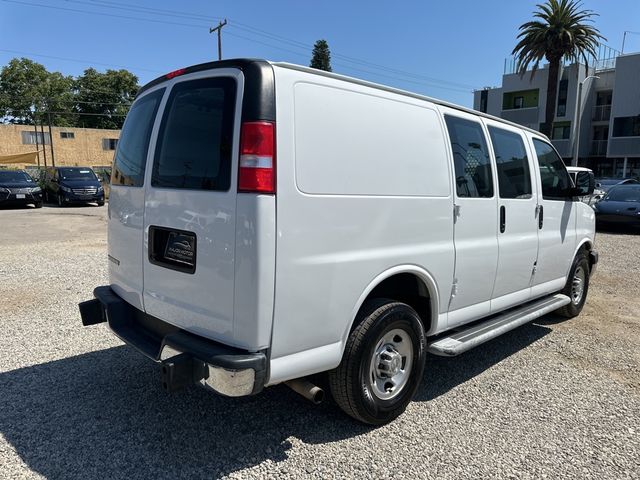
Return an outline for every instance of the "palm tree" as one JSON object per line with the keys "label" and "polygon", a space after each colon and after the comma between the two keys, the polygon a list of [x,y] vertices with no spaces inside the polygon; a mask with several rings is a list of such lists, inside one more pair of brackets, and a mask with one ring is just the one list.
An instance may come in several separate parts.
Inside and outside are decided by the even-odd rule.
{"label": "palm tree", "polygon": [[532,64],[532,79],[541,61],[545,58],[549,63],[545,116],[545,124],[541,126],[540,131],[549,137],[556,111],[556,101],[559,70],[563,57],[572,62],[578,62],[582,60],[588,65],[587,55],[596,56],[596,50],[601,40],[606,40],[600,33],[598,29],[592,26],[592,17],[597,16],[592,10],[581,10],[581,2],[574,0],[547,0],[545,4],[537,4],[537,11],[533,12],[535,20],[524,23],[519,27],[518,42],[512,53],[516,58],[516,70],[522,77]]}

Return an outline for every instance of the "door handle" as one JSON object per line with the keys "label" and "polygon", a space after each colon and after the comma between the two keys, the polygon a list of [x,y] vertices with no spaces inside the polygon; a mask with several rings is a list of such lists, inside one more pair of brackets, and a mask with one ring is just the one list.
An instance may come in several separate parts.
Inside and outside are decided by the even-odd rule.
{"label": "door handle", "polygon": [[542,229],[543,227],[543,206],[541,205],[539,205],[538,218],[538,225],[539,229]]}
{"label": "door handle", "polygon": [[506,211],[505,206],[501,206],[500,209],[500,233],[504,233],[506,228]]}

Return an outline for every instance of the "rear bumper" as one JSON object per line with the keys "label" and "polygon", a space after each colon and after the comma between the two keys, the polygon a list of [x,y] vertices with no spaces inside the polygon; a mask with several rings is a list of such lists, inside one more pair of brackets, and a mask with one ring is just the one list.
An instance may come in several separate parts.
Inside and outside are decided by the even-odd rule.
{"label": "rear bumper", "polygon": [[255,394],[263,389],[267,376],[267,358],[264,352],[249,352],[218,343],[202,337],[194,335],[149,315],[133,307],[121,298],[108,286],[101,286],[94,290],[95,299],[80,303],[79,308],[84,326],[107,322],[115,335],[154,361],[162,364],[162,383],[166,390],[173,391],[194,383],[226,396],[234,397]]}

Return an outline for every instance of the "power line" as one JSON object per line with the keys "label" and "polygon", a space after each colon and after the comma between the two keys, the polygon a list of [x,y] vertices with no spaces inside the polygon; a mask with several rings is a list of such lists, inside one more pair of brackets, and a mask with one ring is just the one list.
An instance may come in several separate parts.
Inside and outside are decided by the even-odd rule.
{"label": "power line", "polygon": [[[409,81],[386,75],[377,75],[420,85],[426,84],[435,88],[457,91],[467,91],[475,86],[443,80],[387,67],[371,62],[333,52],[332,57],[341,58],[345,61],[371,67],[404,76],[409,76],[416,79],[423,79],[424,82]],[[178,15],[184,18],[200,21],[205,21],[215,17],[196,14],[187,14],[170,10],[153,9],[148,7],[126,6],[118,2],[97,1],[89,2],[78,0],[67,0],[80,4],[102,8],[133,11],[137,13],[148,13],[153,15],[172,16]],[[24,5],[71,11],[79,13],[108,16],[155,23],[161,23],[201,29],[201,25],[173,22],[162,20],[111,14],[100,12],[66,8],[14,0],[2,0],[2,1]],[[310,46],[306,44],[264,31],[239,22],[233,21],[231,25],[255,35],[263,36],[282,43],[286,43],[296,48],[304,48],[306,53]],[[235,34],[233,36],[298,55],[302,54],[254,39]],[[372,74],[376,74],[369,71],[359,70],[353,67],[347,67],[354,70]],[[441,85],[450,85],[447,88]]]}
{"label": "power line", "polygon": [[143,68],[141,67],[129,67],[124,65],[105,63],[98,62],[91,60],[81,59],[77,59],[66,57],[62,57],[50,55],[40,54],[35,53],[16,50],[4,49],[0,48],[0,52],[3,52],[21,55],[28,55],[59,60],[68,61],[86,64],[92,64],[104,66],[121,68],[129,70],[136,70],[145,71],[153,73],[164,73],[163,71]]}

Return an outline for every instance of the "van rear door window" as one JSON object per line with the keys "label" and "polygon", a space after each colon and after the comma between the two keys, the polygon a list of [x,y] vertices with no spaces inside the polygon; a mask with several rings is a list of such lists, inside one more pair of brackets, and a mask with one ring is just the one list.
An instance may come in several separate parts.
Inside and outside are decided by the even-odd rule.
{"label": "van rear door window", "polygon": [[111,182],[114,185],[122,185],[138,187],[143,185],[146,162],[151,133],[158,107],[165,89],[160,89],[143,97],[135,102],[128,115],[119,139],[115,156]]}
{"label": "van rear door window", "polygon": [[445,115],[446,122],[453,153],[456,181],[457,197],[493,197],[493,186],[491,166],[486,140],[480,124],[466,119]]}
{"label": "van rear door window", "polygon": [[152,176],[152,186],[156,187],[224,191],[230,189],[231,164],[236,86],[234,79],[225,77],[216,77],[177,83],[172,90],[164,114],[158,137]]}

